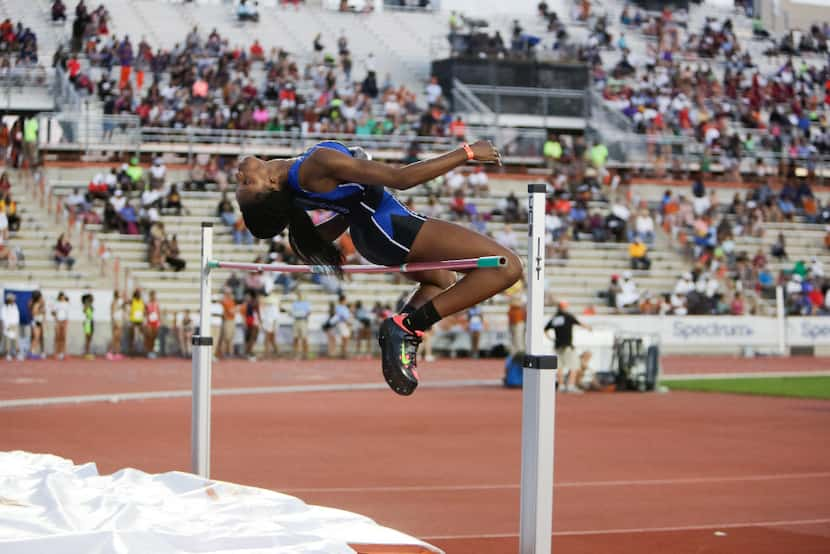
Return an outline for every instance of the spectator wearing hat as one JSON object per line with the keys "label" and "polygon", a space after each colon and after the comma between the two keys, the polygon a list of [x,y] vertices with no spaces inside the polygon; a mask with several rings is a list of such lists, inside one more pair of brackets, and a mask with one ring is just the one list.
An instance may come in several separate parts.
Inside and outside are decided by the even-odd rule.
{"label": "spectator wearing hat", "polygon": [[[562,392],[572,392],[577,393],[582,392],[577,383],[577,371],[580,367],[575,349],[573,345],[573,326],[580,326],[591,332],[592,327],[581,322],[572,314],[568,310],[568,301],[559,301],[557,311],[545,326],[545,334],[549,339],[554,341],[555,351],[558,359],[557,382]],[[569,383],[564,383],[563,378],[567,375]]]}

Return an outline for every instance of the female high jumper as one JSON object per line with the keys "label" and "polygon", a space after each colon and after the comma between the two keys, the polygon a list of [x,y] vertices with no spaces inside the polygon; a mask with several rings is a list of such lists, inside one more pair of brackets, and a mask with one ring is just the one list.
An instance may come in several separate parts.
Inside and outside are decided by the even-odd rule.
{"label": "female high jumper", "polygon": [[[488,256],[504,256],[508,263],[502,267],[470,269],[458,283],[452,270],[411,271],[405,275],[420,284],[399,314],[384,320],[378,337],[382,353],[382,370],[387,383],[398,394],[410,396],[417,386],[416,353],[424,331],[443,318],[476,305],[514,284],[522,275],[522,265],[516,254],[483,235],[459,225],[421,216],[407,209],[387,189],[406,190],[440,176],[470,161],[501,164],[499,151],[489,141],[478,141],[434,158],[399,167],[371,161],[361,148],[350,148],[338,142],[327,141],[319,143],[294,159],[266,161],[248,156],[240,163],[236,196],[246,225],[254,236],[266,240],[288,228],[291,247],[300,259],[309,264],[326,266],[337,272],[342,262],[341,256],[333,241],[348,229],[357,250],[370,262],[381,265],[399,265],[415,262],[431,262]],[[306,211],[316,209],[328,210],[337,214],[315,226]]]}

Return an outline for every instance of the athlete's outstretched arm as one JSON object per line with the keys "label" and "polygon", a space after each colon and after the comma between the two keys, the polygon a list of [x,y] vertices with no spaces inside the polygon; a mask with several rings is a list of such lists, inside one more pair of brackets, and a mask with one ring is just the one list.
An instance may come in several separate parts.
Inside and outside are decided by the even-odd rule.
{"label": "athlete's outstretched arm", "polygon": [[[313,190],[320,186],[321,191],[329,190],[338,183],[353,182],[369,185],[379,185],[400,190],[405,190],[443,175],[456,167],[463,165],[468,161],[467,153],[462,147],[435,158],[418,162],[401,167],[397,167],[372,161],[357,159],[331,149],[321,148],[314,152],[306,165],[310,166],[301,176],[304,186]],[[478,141],[470,146],[474,155],[473,159],[481,162],[502,164],[498,150],[488,141]]]}

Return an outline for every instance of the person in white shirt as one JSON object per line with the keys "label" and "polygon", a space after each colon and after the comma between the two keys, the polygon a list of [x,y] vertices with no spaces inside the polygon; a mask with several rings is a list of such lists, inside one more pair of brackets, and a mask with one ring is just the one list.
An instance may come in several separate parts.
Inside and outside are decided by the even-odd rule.
{"label": "person in white shirt", "polygon": [[166,167],[161,157],[156,157],[149,171],[150,173],[150,184],[152,188],[157,189],[164,185],[166,174]]}
{"label": "person in white shirt", "polygon": [[452,170],[445,175],[445,183],[449,193],[452,194],[459,190],[464,192],[464,188],[465,182],[464,176],[460,172],[455,170]]}
{"label": "person in white shirt", "polygon": [[637,288],[636,284],[633,279],[630,271],[623,272],[623,279],[621,285],[621,290],[616,299],[617,303],[617,308],[621,309],[637,303],[640,298],[640,293]]}
{"label": "person in white shirt", "polygon": [[496,234],[495,240],[504,247],[512,250],[516,250],[518,246],[518,238],[516,234],[513,230],[510,224],[505,224],[503,230]]}
{"label": "person in white shirt", "polygon": [[263,298],[261,308],[261,329],[265,332],[264,355],[267,357],[271,351],[274,357],[279,357],[279,349],[276,341],[276,337],[279,326],[280,308],[280,296],[275,288],[268,295]]}
{"label": "person in white shirt", "polygon": [[794,274],[791,278],[787,283],[786,288],[786,292],[787,296],[800,295],[802,292],[802,277],[798,274]]}
{"label": "person in white shirt", "polygon": [[141,203],[142,207],[146,209],[160,201],[161,197],[162,197],[161,192],[148,186],[142,193],[141,198]]}
{"label": "person in white shirt", "polygon": [[652,244],[654,240],[654,221],[647,209],[643,209],[638,214],[635,220],[635,238],[638,238],[648,245]]}
{"label": "person in white shirt", "polygon": [[475,194],[486,194],[489,190],[489,179],[487,174],[484,170],[482,166],[478,166],[468,177],[468,182]]}
{"label": "person in white shirt", "polygon": [[113,207],[116,213],[119,213],[123,209],[126,204],[127,200],[123,193],[122,189],[116,189],[113,196],[110,198],[109,202]]}
{"label": "person in white shirt", "polygon": [[89,206],[84,195],[80,193],[79,188],[74,188],[71,194],[66,197],[64,201],[64,204],[69,211],[74,213],[77,212],[82,212],[87,210]]}
{"label": "person in white shirt", "polygon": [[52,314],[55,320],[54,352],[56,359],[63,360],[66,353],[67,331],[69,316],[69,301],[66,295],[62,292],[60,292],[53,310]]}
{"label": "person in white shirt", "polygon": [[6,295],[5,302],[0,311],[0,324],[2,324],[2,336],[4,340],[4,348],[6,355],[6,360],[11,361],[13,357],[13,352],[17,356],[18,360],[24,360],[23,353],[20,348],[19,334],[20,332],[20,313],[16,303],[16,299],[14,294],[10,293]]}
{"label": "person in white shirt", "polygon": [[823,278],[825,274],[823,267],[823,263],[815,255],[811,259],[810,272],[814,278]]}
{"label": "person in white shirt", "polygon": [[430,82],[426,88],[426,92],[427,100],[428,104],[432,104],[436,103],[438,99],[442,96],[443,92],[441,85],[438,83],[438,79],[436,76],[432,76]]}
{"label": "person in white shirt", "polygon": [[685,272],[680,278],[676,284],[673,291],[674,295],[686,295],[694,289],[694,285],[692,281],[692,276],[690,272]]}

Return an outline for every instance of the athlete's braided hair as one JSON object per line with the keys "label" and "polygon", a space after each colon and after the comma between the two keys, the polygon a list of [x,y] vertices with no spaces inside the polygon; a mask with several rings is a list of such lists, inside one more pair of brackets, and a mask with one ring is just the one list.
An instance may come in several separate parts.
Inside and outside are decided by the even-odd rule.
{"label": "athlete's braided hair", "polygon": [[248,229],[256,238],[269,239],[279,234],[287,226],[289,230],[289,243],[293,251],[304,263],[326,267],[338,275],[341,275],[342,255],[336,246],[322,237],[306,211],[294,203],[293,194],[287,190],[273,190],[256,194],[254,201],[240,206],[243,218]]}

